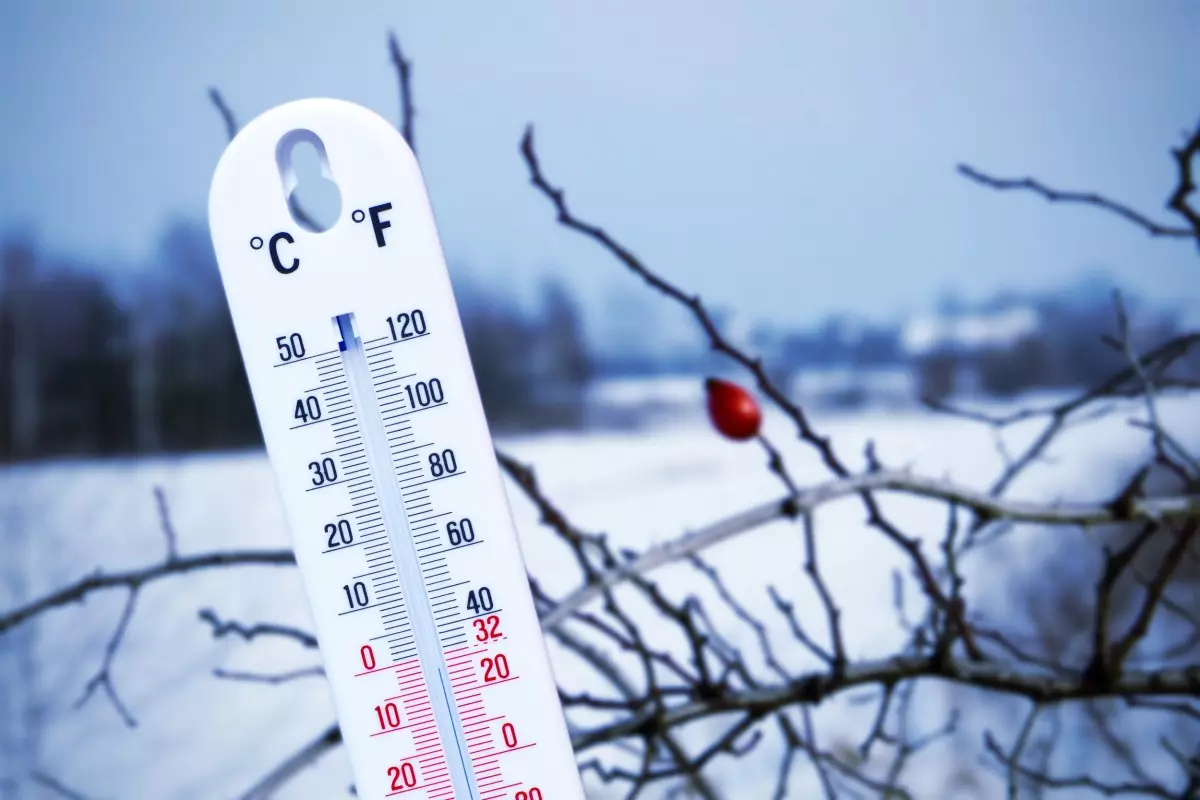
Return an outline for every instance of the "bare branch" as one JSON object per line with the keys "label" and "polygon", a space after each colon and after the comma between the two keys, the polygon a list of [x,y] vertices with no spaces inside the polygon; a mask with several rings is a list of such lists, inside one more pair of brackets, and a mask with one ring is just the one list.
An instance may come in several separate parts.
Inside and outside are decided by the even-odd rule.
{"label": "bare branch", "polygon": [[97,689],[102,689],[128,728],[136,727],[136,721],[119,695],[112,680],[111,671],[113,661],[123,639],[136,606],[138,589],[134,588],[130,590],[117,625],[105,648],[102,664],[99,670],[87,683],[82,694],[75,704],[75,708],[79,708],[88,701]]}
{"label": "bare branch", "polygon": [[167,543],[167,562],[174,562],[178,557],[177,538],[164,491],[161,486],[154,486],[154,492],[159,518],[160,528]]}
{"label": "bare branch", "polygon": [[58,780],[40,771],[35,771],[30,774],[32,780],[42,786],[52,791],[57,795],[68,800],[92,800],[87,796],[68,787]]}
{"label": "bare branch", "polygon": [[225,680],[277,685],[309,677],[325,677],[325,669],[320,666],[314,666],[281,673],[270,674],[218,669],[213,670],[214,677]]}
{"label": "bare branch", "polygon": [[330,750],[342,743],[340,728],[335,724],[328,728],[282,763],[273,769],[249,790],[239,796],[238,800],[269,800],[279,789]]}
{"label": "bare branch", "polygon": [[1039,195],[1048,201],[1088,205],[1100,208],[1120,216],[1145,230],[1152,236],[1179,238],[1194,238],[1198,233],[1187,228],[1166,226],[1158,223],[1146,216],[1124,205],[1108,199],[1096,193],[1057,190],[1049,187],[1030,177],[1016,179],[995,177],[982,172],[966,164],[959,164],[958,169],[959,173],[976,182],[993,189],[1004,191],[1010,190],[1029,191]]}
{"label": "bare branch", "polygon": [[801,712],[804,728],[804,745],[816,770],[827,800],[836,800],[837,796],[830,778],[829,773],[818,753],[818,746],[812,722],[810,708],[802,707]]}
{"label": "bare branch", "polygon": [[1110,669],[1120,669],[1133,649],[1147,634],[1161,598],[1172,576],[1181,563],[1184,553],[1200,529],[1200,523],[1191,520],[1181,531],[1175,532],[1173,541],[1168,551],[1163,558],[1158,573],[1147,587],[1147,594],[1140,610],[1124,636],[1114,644],[1110,658]]}
{"label": "bare branch", "polygon": [[[1019,800],[1019,791],[1021,775],[1019,765],[1024,751],[1042,710],[1042,706],[1034,705],[1028,714],[1017,736],[1010,753],[1000,756],[1001,760],[1008,767],[1008,786],[1007,795],[1010,800]],[[986,736],[989,741],[993,741],[989,732]],[[998,745],[993,752],[999,753]]]}
{"label": "bare branch", "polygon": [[[1013,763],[1012,767],[1014,774],[1051,789],[1087,789],[1105,796],[1112,797],[1123,795],[1164,798],[1164,800],[1179,800],[1180,795],[1172,792],[1164,785],[1155,783],[1129,783],[1112,784],[1099,781],[1087,775],[1065,778],[1059,778]],[[985,739],[985,747],[998,759],[1003,760],[1007,757],[990,736]]]}
{"label": "bare branch", "polygon": [[1200,239],[1200,213],[1188,204],[1188,200],[1196,188],[1193,172],[1194,160],[1200,153],[1200,123],[1187,139],[1183,147],[1172,151],[1176,163],[1178,178],[1176,187],[1168,201],[1168,207],[1187,220],[1196,236]]}
{"label": "bare branch", "polygon": [[[1115,373],[1104,381],[1072,398],[1047,408],[1037,409],[1025,409],[1003,416],[997,417],[962,409],[927,398],[922,401],[933,410],[1002,428],[1037,417],[1049,417],[1045,426],[1020,455],[1012,460],[988,492],[997,496],[1003,493],[1022,472],[1038,459],[1065,428],[1069,420],[1076,414],[1099,400],[1119,396],[1132,397],[1139,396],[1143,387],[1137,380],[1139,371],[1131,365]],[[1160,374],[1200,344],[1200,332],[1193,332],[1175,337],[1138,358],[1140,368],[1148,374]],[[1159,385],[1165,384],[1160,377]]]}
{"label": "bare branch", "polygon": [[745,532],[780,519],[811,513],[824,504],[869,490],[899,492],[968,507],[988,518],[1071,526],[1090,526],[1130,520],[1157,520],[1200,516],[1200,496],[1133,499],[1122,505],[1046,504],[1003,499],[944,480],[921,477],[905,471],[878,471],[832,481],[801,491],[795,496],[762,504],[650,549],[626,564],[621,564],[593,579],[557,603],[553,609],[543,614],[542,625],[548,629],[556,627],[577,610],[623,581],[677,561]]}
{"label": "bare branch", "polygon": [[232,111],[226,102],[223,96],[217,88],[211,87],[208,92],[210,100],[221,117],[225,127],[227,140],[232,140],[236,135],[239,129],[238,125]]}
{"label": "bare branch", "polygon": [[802,524],[805,547],[805,556],[804,569],[819,596],[827,618],[828,632],[833,655],[832,669],[837,673],[844,669],[847,662],[847,656],[840,624],[841,612],[835,602],[819,569],[817,551],[817,538],[811,512],[807,512],[802,515]]}
{"label": "bare branch", "polygon": [[[522,138],[521,149],[532,183],[555,207],[558,223],[597,242],[648,285],[687,309],[705,334],[712,350],[730,358],[752,374],[760,391],[790,419],[802,441],[815,450],[825,466],[836,478],[847,478],[851,473],[835,451],[828,437],[818,434],[799,405],[791,401],[783,390],[770,379],[760,358],[752,357],[723,336],[709,311],[698,296],[690,296],[651,270],[630,251],[615,240],[604,229],[574,217],[566,205],[564,191],[552,185],[545,177],[534,148],[533,129],[530,125]],[[961,616],[962,608],[948,609],[948,601],[922,552],[920,539],[906,535],[885,517],[870,492],[863,490],[859,496],[868,514],[868,522],[908,556],[932,605],[949,614]],[[964,636],[964,644],[978,657],[969,639]]]}
{"label": "bare branch", "polygon": [[81,601],[94,592],[114,588],[126,588],[135,591],[148,584],[169,576],[175,576],[203,570],[239,566],[294,566],[294,556],[290,550],[247,550],[243,551],[225,551],[182,557],[126,571],[107,573],[98,571],[76,582],[0,615],[0,634],[42,613],[72,603]]}
{"label": "bare branch", "polygon": [[[228,139],[232,141],[239,129],[234,116],[218,89],[210,87],[209,94],[210,98],[224,122]],[[288,198],[288,206],[295,220],[310,230],[321,230],[321,228],[311,216],[299,203],[294,196]]]}
{"label": "bare branch", "polygon": [[667,728],[711,716],[737,711],[765,714],[794,705],[813,705],[850,688],[871,685],[885,685],[922,678],[936,678],[1006,695],[1024,697],[1043,705],[1105,697],[1131,696],[1162,697],[1193,696],[1200,693],[1200,665],[1165,670],[1126,670],[1116,680],[1100,683],[1079,672],[1067,677],[1034,675],[995,663],[898,655],[892,658],[850,664],[840,678],[824,672],[801,674],[785,685],[774,685],[721,698],[698,700],[681,704],[664,711],[643,711],[618,721],[575,733],[571,740],[577,751],[639,733],[649,724]]}
{"label": "bare branch", "polygon": [[212,609],[202,609],[198,614],[200,619],[208,623],[212,628],[213,638],[220,638],[231,633],[239,636],[248,642],[260,636],[274,636],[295,640],[305,648],[314,649],[318,647],[318,641],[314,635],[294,627],[267,623],[260,623],[248,626],[235,621],[222,621]]}
{"label": "bare branch", "polygon": [[1151,433],[1154,449],[1164,463],[1172,462],[1177,458],[1185,463],[1183,467],[1194,476],[1200,475],[1200,463],[1181,445],[1170,434],[1161,423],[1157,399],[1158,390],[1153,377],[1144,366],[1134,347],[1128,315],[1121,293],[1117,290],[1114,294],[1114,304],[1116,309],[1118,329],[1118,344],[1124,353],[1141,384],[1141,390],[1148,417],[1147,426]]}
{"label": "bare branch", "polygon": [[397,38],[394,32],[389,32],[388,39],[389,51],[392,63],[396,71],[400,98],[400,130],[405,140],[415,155],[416,151],[414,121],[416,113],[412,102],[411,79],[412,63],[404,57]]}
{"label": "bare branch", "polygon": [[[560,644],[587,662],[628,700],[633,700],[636,696],[636,690],[610,658],[585,641],[560,628],[549,632]],[[661,738],[664,746],[680,771],[685,777],[689,787],[696,795],[704,800],[718,800],[719,796],[710,783],[692,763],[685,749],[670,732],[664,731]]]}

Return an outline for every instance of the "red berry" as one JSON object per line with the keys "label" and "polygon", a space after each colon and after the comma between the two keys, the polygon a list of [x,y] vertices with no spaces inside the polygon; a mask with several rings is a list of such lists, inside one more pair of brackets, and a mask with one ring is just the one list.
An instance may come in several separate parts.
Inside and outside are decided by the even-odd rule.
{"label": "red berry", "polygon": [[737,384],[710,377],[706,382],[708,412],[713,425],[720,433],[733,440],[745,440],[755,437],[758,433],[761,425],[762,415],[758,404],[751,394]]}

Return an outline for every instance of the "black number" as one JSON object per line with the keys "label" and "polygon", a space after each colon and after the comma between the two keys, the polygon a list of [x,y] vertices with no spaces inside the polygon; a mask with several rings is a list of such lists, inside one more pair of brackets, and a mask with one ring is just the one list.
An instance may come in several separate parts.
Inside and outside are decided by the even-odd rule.
{"label": "black number", "polygon": [[351,544],[353,541],[353,531],[350,522],[344,519],[334,523],[325,524],[324,529],[328,536],[327,544],[330,549]]}
{"label": "black number", "polygon": [[304,357],[305,353],[305,349],[301,335],[298,333],[293,333],[289,335],[277,337],[276,341],[280,359],[283,362],[288,362],[294,359],[300,359]]}
{"label": "black number", "polygon": [[364,583],[360,581],[350,585],[344,585],[343,589],[346,595],[348,603],[352,609],[363,607],[369,604],[369,597],[367,589]]}
{"label": "black number", "polygon": [[439,453],[433,453],[429,455],[428,459],[431,476],[436,478],[448,474],[454,474],[457,470],[456,460],[452,450],[447,449]]}
{"label": "black number", "polygon": [[444,398],[444,392],[440,380],[435,377],[426,382],[419,382],[405,386],[408,397],[410,407],[425,407],[443,402]]}
{"label": "black number", "polygon": [[336,465],[333,459],[328,457],[318,461],[310,462],[308,466],[313,473],[312,482],[314,486],[321,486],[327,483],[334,483],[337,479],[337,472]]}
{"label": "black number", "polygon": [[492,611],[494,604],[492,595],[488,587],[484,586],[474,590],[469,591],[466,603],[468,610],[475,614]]}
{"label": "black number", "polygon": [[393,341],[401,339],[410,338],[416,336],[423,335],[428,331],[423,313],[420,309],[415,309],[410,313],[400,313],[395,318],[389,317],[387,320]]}
{"label": "black number", "polygon": [[319,420],[321,418],[322,412],[319,400],[316,396],[311,395],[305,398],[297,399],[294,412],[294,418],[301,420],[302,423]]}
{"label": "black number", "polygon": [[464,518],[458,522],[452,521],[447,523],[446,530],[448,540],[451,546],[457,546],[461,544],[473,542],[475,538],[475,534],[473,528],[473,524],[469,518]]}

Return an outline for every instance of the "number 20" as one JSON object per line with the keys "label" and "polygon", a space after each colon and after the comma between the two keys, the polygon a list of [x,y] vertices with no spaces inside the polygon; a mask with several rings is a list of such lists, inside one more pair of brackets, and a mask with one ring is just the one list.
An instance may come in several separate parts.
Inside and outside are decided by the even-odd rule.
{"label": "number 20", "polygon": [[391,789],[394,791],[398,790],[416,788],[417,782],[415,769],[410,762],[404,762],[397,766],[388,767],[388,775],[391,780]]}

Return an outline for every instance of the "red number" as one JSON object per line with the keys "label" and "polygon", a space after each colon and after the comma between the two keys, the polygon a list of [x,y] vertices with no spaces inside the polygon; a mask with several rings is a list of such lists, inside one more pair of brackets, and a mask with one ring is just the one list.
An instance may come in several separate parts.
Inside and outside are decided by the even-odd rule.
{"label": "red number", "polygon": [[485,618],[478,618],[473,620],[473,624],[477,631],[475,637],[478,642],[485,642],[491,639],[498,639],[503,635],[498,628],[500,621],[499,615],[490,615]]}
{"label": "red number", "polygon": [[381,730],[399,728],[401,720],[399,711],[395,703],[390,702],[385,705],[375,707]]}
{"label": "red number", "polygon": [[365,645],[360,648],[360,658],[365,669],[369,671],[375,669],[377,662],[372,647],[368,645]]}
{"label": "red number", "polygon": [[535,787],[531,787],[527,792],[523,790],[515,792],[514,800],[543,800],[543,795],[539,788]]}
{"label": "red number", "polygon": [[514,726],[510,723],[503,723],[501,731],[505,746],[511,749],[517,746],[517,737]]}
{"label": "red number", "polygon": [[510,671],[506,656],[498,653],[494,658],[484,657],[481,661],[481,665],[484,670],[484,682],[492,682],[497,680],[506,679],[510,676]]}
{"label": "red number", "polygon": [[388,775],[392,780],[391,787],[392,791],[416,787],[417,781],[415,769],[410,762],[404,762],[397,766],[388,767]]}

